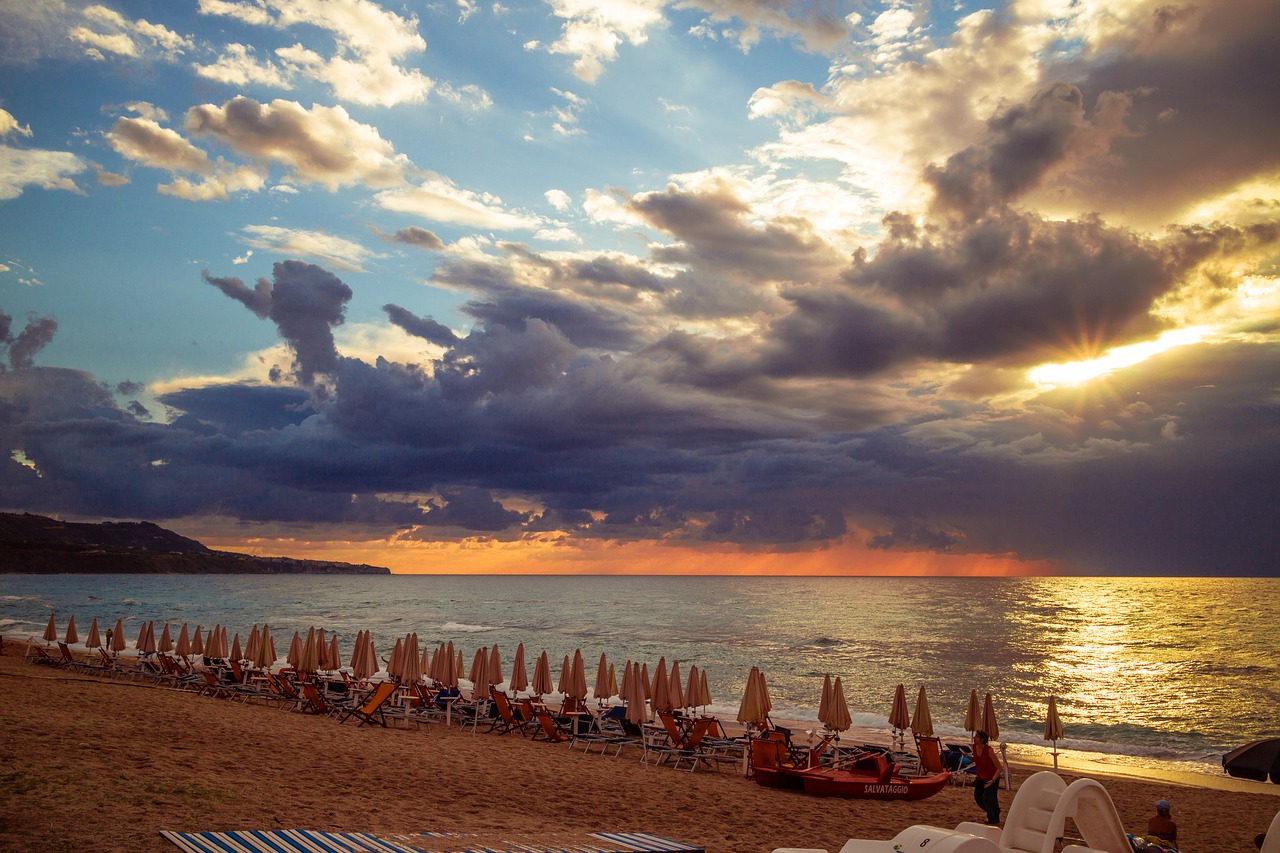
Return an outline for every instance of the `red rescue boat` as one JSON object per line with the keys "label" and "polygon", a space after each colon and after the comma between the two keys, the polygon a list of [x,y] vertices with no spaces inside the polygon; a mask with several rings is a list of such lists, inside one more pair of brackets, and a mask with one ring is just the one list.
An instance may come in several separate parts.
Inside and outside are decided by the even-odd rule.
{"label": "red rescue boat", "polygon": [[756,740],[751,743],[755,780],[760,786],[801,790],[813,795],[830,797],[885,800],[919,800],[935,795],[947,786],[950,780],[949,771],[921,777],[904,777],[897,772],[897,768],[884,754],[867,752],[833,765],[802,766],[791,762],[785,744],[766,740]]}

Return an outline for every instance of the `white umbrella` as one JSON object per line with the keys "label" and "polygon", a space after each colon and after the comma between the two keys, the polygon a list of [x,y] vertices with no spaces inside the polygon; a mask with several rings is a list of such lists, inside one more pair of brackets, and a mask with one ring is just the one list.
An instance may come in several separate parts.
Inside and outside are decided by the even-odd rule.
{"label": "white umbrella", "polygon": [[1053,741],[1053,755],[1055,773],[1058,768],[1058,754],[1056,741],[1064,737],[1064,728],[1060,719],[1056,703],[1056,697],[1051,695],[1048,700],[1048,705],[1043,740]]}

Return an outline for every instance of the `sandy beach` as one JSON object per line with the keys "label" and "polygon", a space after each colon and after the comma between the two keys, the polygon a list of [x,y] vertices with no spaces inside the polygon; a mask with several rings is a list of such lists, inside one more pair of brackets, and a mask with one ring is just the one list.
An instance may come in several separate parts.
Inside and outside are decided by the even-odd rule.
{"label": "sandy beach", "polygon": [[[920,803],[827,800],[762,788],[726,770],[691,773],[644,765],[634,757],[603,757],[510,735],[474,734],[439,725],[416,729],[339,726],[335,720],[225,701],[144,683],[82,675],[24,662],[22,643],[5,642],[0,672],[0,849],[19,851],[94,850],[175,851],[159,830],[307,829],[401,834],[427,830],[460,832],[647,831],[726,853],[760,853],[784,846],[838,849],[848,837],[885,838],[916,822],[948,827],[980,815],[968,788],[950,788]],[[1090,774],[1104,781],[1130,833],[1144,828],[1157,798],[1171,799],[1185,851],[1248,851],[1280,807],[1280,785],[1237,790],[1187,785],[1187,778],[1157,781]],[[1014,766],[1014,788],[1038,767]],[[1006,810],[1014,792],[1004,791],[1001,800]]]}

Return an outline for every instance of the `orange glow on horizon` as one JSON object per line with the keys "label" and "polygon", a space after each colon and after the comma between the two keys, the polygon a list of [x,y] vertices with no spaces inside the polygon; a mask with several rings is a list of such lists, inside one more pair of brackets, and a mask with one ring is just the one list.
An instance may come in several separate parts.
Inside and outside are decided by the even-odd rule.
{"label": "orange glow on horizon", "polygon": [[650,575],[797,576],[1035,576],[1064,574],[1062,567],[1050,561],[1022,560],[1008,555],[944,554],[929,552],[898,552],[873,549],[845,540],[828,547],[801,551],[755,550],[724,544],[680,545],[650,541],[619,543],[615,541],[533,542],[468,541],[457,543],[311,541],[291,539],[209,540],[205,543],[211,547],[238,552],[386,566],[393,574]]}

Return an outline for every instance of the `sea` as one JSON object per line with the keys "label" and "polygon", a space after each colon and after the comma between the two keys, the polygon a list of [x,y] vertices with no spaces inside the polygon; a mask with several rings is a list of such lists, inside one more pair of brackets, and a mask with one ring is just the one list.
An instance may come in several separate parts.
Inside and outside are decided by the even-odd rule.
{"label": "sea", "polygon": [[715,714],[733,719],[751,666],[765,674],[775,717],[801,727],[798,738],[815,729],[824,675],[841,678],[854,723],[850,737],[885,742],[891,733],[887,719],[896,686],[903,683],[913,709],[920,686],[925,687],[935,728],[944,740],[964,741],[963,717],[971,691],[991,695],[1009,756],[1046,756],[1054,745],[1043,740],[1047,700],[1054,695],[1066,731],[1058,751],[1117,768],[1222,775],[1222,753],[1251,740],[1280,736],[1280,580],[1208,578],[904,578],[544,576],[116,575],[42,575],[0,574],[0,632],[10,639],[40,636],[52,612],[61,633],[73,614],[82,638],[95,617],[102,632],[121,618],[131,643],[144,620],[193,628],[222,625],[245,640],[252,626],[268,622],[282,654],[293,632],[316,627],[337,633],[342,654],[349,658],[356,631],[369,630],[384,659],[398,638],[415,631],[422,646],[452,640],[469,664],[476,647],[499,645],[507,674],[517,643],[524,643],[529,666],[546,649],[557,677],[561,658],[582,650],[592,684],[601,652],[621,672],[627,660],[647,662],[652,673],[660,657],[707,671]]}

